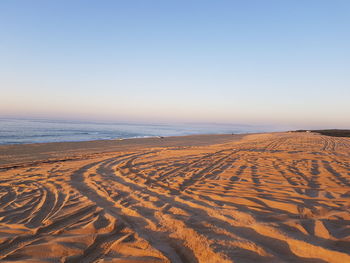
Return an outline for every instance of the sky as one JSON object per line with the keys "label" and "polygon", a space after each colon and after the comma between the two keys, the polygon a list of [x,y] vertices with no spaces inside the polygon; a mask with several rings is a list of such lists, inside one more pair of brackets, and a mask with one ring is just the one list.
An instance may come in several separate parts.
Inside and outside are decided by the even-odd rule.
{"label": "sky", "polygon": [[150,122],[201,122],[285,125],[301,128],[350,128],[350,1],[298,0],[197,1],[131,0],[126,1],[108,0],[97,1],[83,0],[38,1],[1,0],[0,8],[0,116],[115,121]]}

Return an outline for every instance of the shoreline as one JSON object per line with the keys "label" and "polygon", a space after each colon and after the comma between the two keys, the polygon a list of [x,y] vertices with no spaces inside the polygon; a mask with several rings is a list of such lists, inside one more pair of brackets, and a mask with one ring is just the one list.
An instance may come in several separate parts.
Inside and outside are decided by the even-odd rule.
{"label": "shoreline", "polygon": [[205,146],[224,143],[232,141],[237,141],[252,133],[246,133],[244,134],[207,134],[160,137],[133,138],[123,139],[99,140],[85,141],[63,142],[36,143],[26,144],[16,144],[0,145],[0,169],[6,169],[36,162],[40,162],[54,160],[64,160],[85,157],[89,155],[136,150],[140,150],[149,148],[186,147]]}
{"label": "shoreline", "polygon": [[[0,147],[3,146],[27,145],[51,144],[54,143],[54,144],[59,143],[83,143],[87,142],[108,141],[117,141],[132,140],[136,139],[165,138],[174,137],[205,136],[210,136],[231,135],[245,135],[250,134],[271,133],[277,133],[275,132],[271,132],[265,131],[267,132],[255,132],[233,133],[202,133],[194,134],[174,135],[170,135],[166,136],[160,135],[138,136],[130,137],[123,137],[117,138],[119,137],[111,138],[91,139],[87,140],[83,140],[51,141],[36,142],[14,143],[0,143]],[[284,131],[276,131],[279,132],[286,132]]]}

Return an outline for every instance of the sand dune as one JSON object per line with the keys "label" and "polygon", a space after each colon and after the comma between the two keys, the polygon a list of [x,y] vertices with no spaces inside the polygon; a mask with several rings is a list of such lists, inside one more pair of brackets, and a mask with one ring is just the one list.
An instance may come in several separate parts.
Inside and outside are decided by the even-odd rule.
{"label": "sand dune", "polygon": [[226,138],[224,143],[212,145],[177,145],[162,147],[158,144],[153,146],[125,149],[119,151],[51,161],[12,166],[7,162],[0,173],[0,262],[211,262],[350,262],[350,139],[328,137],[315,134],[300,133],[250,134],[239,140]]}

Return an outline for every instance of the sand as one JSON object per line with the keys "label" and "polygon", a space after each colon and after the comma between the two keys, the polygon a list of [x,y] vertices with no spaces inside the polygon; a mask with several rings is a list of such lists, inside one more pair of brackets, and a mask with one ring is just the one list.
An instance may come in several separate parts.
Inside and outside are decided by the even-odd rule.
{"label": "sand", "polygon": [[0,262],[219,262],[350,262],[350,138],[334,138],[311,133],[275,133],[271,134],[172,137],[163,139],[155,138],[138,140],[6,146],[0,146]]}

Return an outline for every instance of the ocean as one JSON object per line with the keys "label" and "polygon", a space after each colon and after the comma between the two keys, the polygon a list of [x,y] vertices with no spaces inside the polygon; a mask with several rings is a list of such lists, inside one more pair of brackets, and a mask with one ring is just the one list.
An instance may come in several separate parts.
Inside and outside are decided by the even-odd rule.
{"label": "ocean", "polygon": [[139,138],[159,136],[175,136],[199,134],[216,134],[239,133],[262,132],[268,128],[261,127],[238,125],[208,124],[147,124],[125,123],[105,123],[91,122],[65,121],[34,119],[20,119],[0,118],[0,144],[23,144],[34,143],[57,142],[103,140],[125,138]]}

